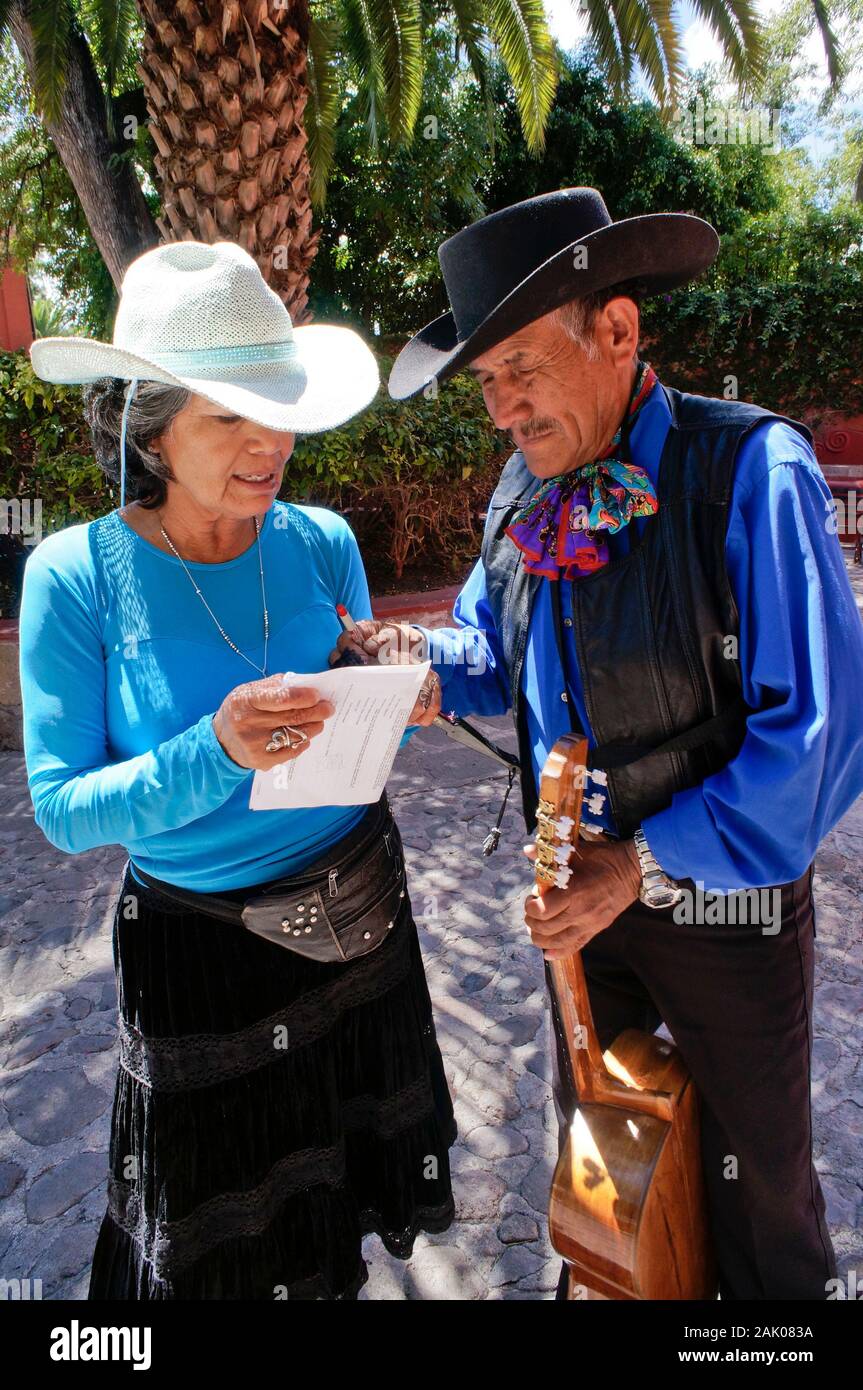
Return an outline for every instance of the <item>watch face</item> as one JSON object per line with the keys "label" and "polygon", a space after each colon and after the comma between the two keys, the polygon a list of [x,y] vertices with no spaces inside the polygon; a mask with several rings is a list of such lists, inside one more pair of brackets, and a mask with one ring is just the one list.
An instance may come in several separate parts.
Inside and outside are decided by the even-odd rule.
{"label": "watch face", "polygon": [[668,885],[657,885],[644,889],[642,901],[652,908],[665,908],[673,906],[679,901],[682,895],[682,889]]}

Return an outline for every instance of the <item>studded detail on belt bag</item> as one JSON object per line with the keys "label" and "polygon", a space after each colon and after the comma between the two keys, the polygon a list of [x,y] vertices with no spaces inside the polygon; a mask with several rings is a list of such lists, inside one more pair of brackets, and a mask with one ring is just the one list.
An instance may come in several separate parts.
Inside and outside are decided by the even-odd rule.
{"label": "studded detail on belt bag", "polygon": [[167,896],[216,917],[236,923],[273,943],[320,962],[343,962],[368,953],[380,945],[394,927],[407,890],[401,836],[384,797],[351,832],[326,855],[296,876],[278,880],[248,897],[194,893],[152,878],[136,866],[135,871],[145,882]]}

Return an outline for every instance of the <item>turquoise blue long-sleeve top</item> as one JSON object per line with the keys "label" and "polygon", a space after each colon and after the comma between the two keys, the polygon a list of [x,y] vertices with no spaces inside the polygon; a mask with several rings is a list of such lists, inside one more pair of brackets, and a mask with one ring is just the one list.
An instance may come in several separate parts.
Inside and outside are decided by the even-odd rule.
{"label": "turquoise blue long-sleeve top", "polygon": [[[47,537],[33,552],[26,566],[20,617],[20,656],[26,762],[36,821],[51,842],[69,854],[108,844],[122,844],[135,865],[163,880],[201,893],[250,886],[298,871],[347,833],[366,811],[363,806],[251,812],[248,805],[253,773],[233,762],[218,743],[211,720],[225,697],[238,684],[261,678],[222,638],[177,559],[138,536],[116,513]],[[356,620],[372,616],[368,587],[356,541],[346,521],[328,510],[276,502],[266,514],[260,536],[270,626],[268,672],[324,672],[341,627],[334,605],[344,603]],[[256,544],[228,563],[188,565],[224,630],[253,663],[263,664],[263,624],[258,549]]]}
{"label": "turquoise blue long-sleeve top", "polygon": [[[740,752],[726,767],[691,789],[677,793],[668,807],[643,821],[645,836],[660,865],[671,877],[689,877],[721,892],[791,881],[805,871],[822,839],[863,790],[863,722],[859,715],[863,681],[863,630],[832,521],[831,495],[812,451],[797,431],[779,421],[766,421],[746,436],[738,455],[725,544],[728,573],[740,616],[739,647],[744,697],[752,710]],[[509,679],[487,597],[482,561],[476,564],[454,606],[455,629],[435,630],[433,650],[445,708],[461,713],[501,714],[511,706]],[[564,672],[559,659],[552,615],[550,581],[541,580],[531,614],[522,684],[536,779],[553,744],[570,726],[564,690],[591,745],[595,743],[587,716],[571,627],[564,626]],[[655,486],[671,417],[666,399],[658,383],[643,406],[631,435],[632,461],[646,469]],[[639,518],[608,540],[611,560],[625,554],[650,519]],[[603,811],[583,818],[614,833],[607,800]],[[564,618],[571,615],[571,593],[566,583],[561,593]]]}

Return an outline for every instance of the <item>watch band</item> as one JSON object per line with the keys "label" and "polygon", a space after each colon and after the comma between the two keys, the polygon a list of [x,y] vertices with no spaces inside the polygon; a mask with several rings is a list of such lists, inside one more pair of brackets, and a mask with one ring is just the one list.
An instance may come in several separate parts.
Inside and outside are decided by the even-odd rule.
{"label": "watch band", "polygon": [[656,908],[670,906],[680,901],[684,892],[683,888],[662,870],[650,848],[641,826],[634,832],[633,841],[639,860],[642,878],[642,886],[639,892],[639,899],[648,906]]}
{"label": "watch band", "polygon": [[642,877],[649,873],[664,874],[649,846],[641,825],[633,833],[633,840],[642,870]]}

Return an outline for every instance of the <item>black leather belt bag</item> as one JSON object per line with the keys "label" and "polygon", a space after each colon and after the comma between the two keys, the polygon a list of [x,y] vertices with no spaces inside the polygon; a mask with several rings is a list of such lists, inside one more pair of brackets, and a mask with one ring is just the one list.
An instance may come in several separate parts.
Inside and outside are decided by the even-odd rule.
{"label": "black leather belt bag", "polygon": [[135,865],[134,873],[146,884],[176,902],[241,926],[274,943],[319,962],[344,962],[375,950],[393,929],[407,891],[402,842],[385,794],[348,835],[297,875],[276,880],[250,893],[247,889],[224,894],[197,893],[157,880]]}

